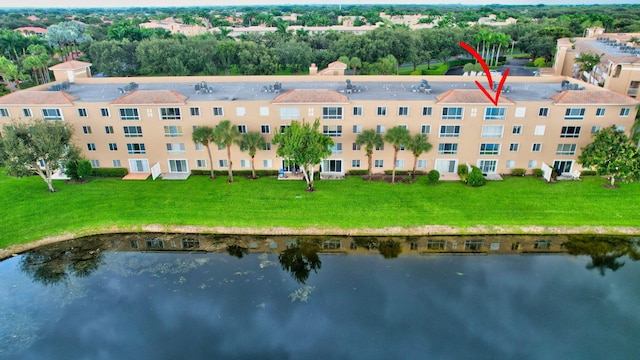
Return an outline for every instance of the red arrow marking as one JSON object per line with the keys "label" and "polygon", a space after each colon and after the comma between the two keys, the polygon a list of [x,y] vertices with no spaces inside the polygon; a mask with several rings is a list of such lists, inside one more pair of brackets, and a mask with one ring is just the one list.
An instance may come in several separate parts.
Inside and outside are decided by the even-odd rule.
{"label": "red arrow marking", "polygon": [[[481,65],[488,80],[489,88],[492,89],[493,87],[493,82],[491,74],[488,66],[477,51],[467,44],[461,41],[460,41],[459,45],[471,54]],[[508,75],[509,69],[507,68],[504,73],[495,93],[495,100],[491,95],[476,79],[475,83],[480,89],[491,101],[497,107],[501,90]]]}

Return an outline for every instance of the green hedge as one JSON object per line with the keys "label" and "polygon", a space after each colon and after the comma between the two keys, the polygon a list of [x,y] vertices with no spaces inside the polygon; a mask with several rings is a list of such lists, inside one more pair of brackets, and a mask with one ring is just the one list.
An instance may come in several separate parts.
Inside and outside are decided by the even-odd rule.
{"label": "green hedge", "polygon": [[349,170],[347,173],[347,175],[360,176],[364,175],[368,175],[368,170]]}
{"label": "green hedge", "polygon": [[526,172],[526,169],[522,168],[515,168],[511,170],[511,175],[514,176],[525,176]]}
{"label": "green hedge", "polygon": [[[255,172],[258,177],[278,176],[279,170],[256,170]],[[191,175],[196,176],[210,176],[210,170],[191,170]],[[234,176],[244,176],[248,177],[252,174],[251,170],[234,170],[233,173]],[[227,176],[229,171],[224,170],[214,170],[214,176]]]}
{"label": "green hedge", "polygon": [[127,175],[129,171],[125,168],[93,168],[92,175],[96,177],[123,177]]}
{"label": "green hedge", "polygon": [[596,176],[597,174],[597,172],[593,170],[584,170],[579,174],[582,176]]}
{"label": "green hedge", "polygon": [[538,169],[533,169],[532,171],[532,175],[535,177],[542,177],[544,173],[543,173],[542,169],[536,168]]}

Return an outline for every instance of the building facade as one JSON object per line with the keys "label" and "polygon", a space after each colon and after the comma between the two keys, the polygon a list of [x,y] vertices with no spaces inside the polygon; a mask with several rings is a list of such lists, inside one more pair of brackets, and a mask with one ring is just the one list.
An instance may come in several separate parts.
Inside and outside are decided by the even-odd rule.
{"label": "building facade", "polygon": [[[265,138],[268,146],[256,154],[255,169],[292,171],[291,164],[276,156],[276,146],[271,144],[274,135],[293,121],[320,121],[322,131],[333,139],[332,155],[322,162],[321,172],[328,177],[339,177],[351,170],[366,170],[368,165],[364,149],[356,144],[356,137],[364,130],[372,129],[383,135],[393,126],[404,126],[413,134],[426,133],[434,148],[416,159],[419,171],[439,170],[444,180],[457,178],[457,167],[468,164],[480,167],[484,173],[509,174],[512,168],[536,169],[545,163],[567,173],[582,170],[576,162],[581,148],[591,142],[591,134],[604,127],[615,125],[628,131],[633,123],[639,101],[612,91],[580,83],[581,90],[566,90],[571,79],[566,77],[508,77],[496,107],[474,83],[476,77],[370,76],[246,76],[219,77],[77,78],[63,90],[51,91],[51,84],[11,93],[0,98],[0,123],[10,123],[12,119],[44,118],[49,121],[61,121],[75,127],[74,140],[94,167],[125,167],[132,173],[149,173],[155,164],[163,174],[188,174],[195,169],[225,170],[229,166],[225,149],[214,145],[212,165],[204,147],[192,141],[192,132],[198,126],[215,126],[222,120],[229,120],[242,132],[260,132]],[[373,152],[374,172],[379,173],[393,168],[393,147],[387,143]],[[250,156],[234,144],[231,151],[234,170],[250,170]],[[411,170],[414,162],[412,152],[403,149],[399,153],[396,170]]]}

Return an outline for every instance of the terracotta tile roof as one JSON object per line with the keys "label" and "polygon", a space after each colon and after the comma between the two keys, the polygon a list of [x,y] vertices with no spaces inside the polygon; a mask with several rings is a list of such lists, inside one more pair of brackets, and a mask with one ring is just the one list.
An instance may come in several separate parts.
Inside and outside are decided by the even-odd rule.
{"label": "terracotta tile roof", "polygon": [[286,92],[276,97],[273,101],[274,104],[299,103],[349,103],[349,99],[348,97],[333,90],[325,89],[295,89]]}
{"label": "terracotta tile roof", "polygon": [[640,101],[636,100],[632,98],[612,91],[602,90],[566,90],[559,93],[549,96],[550,99],[555,100],[555,104],[567,104],[594,105],[598,104],[617,105],[633,105],[640,104]]}
{"label": "terracotta tile roof", "polygon": [[9,105],[72,105],[74,100],[80,99],[75,96],[62,91],[16,91],[18,92],[11,93],[4,96],[0,97],[0,104]]}
{"label": "terracotta tile roof", "polygon": [[[493,104],[479,88],[474,89],[454,89],[446,92],[437,97],[437,103],[442,104]],[[503,105],[508,104],[515,104],[512,100],[506,98],[504,94],[501,94],[499,98],[499,104]],[[495,97],[495,92],[489,91],[490,95]]]}
{"label": "terracotta tile roof", "polygon": [[340,61],[336,61],[331,63],[329,63],[327,68],[330,69],[346,69],[348,65]]}
{"label": "terracotta tile roof", "polygon": [[13,30],[15,31],[19,31],[25,33],[29,33],[44,34],[48,31],[47,30],[46,28],[38,27],[29,26],[25,27],[20,27]]}
{"label": "terracotta tile roof", "polygon": [[91,63],[75,60],[71,60],[49,67],[50,70],[72,70],[76,69],[85,68],[92,65]]}
{"label": "terracotta tile roof", "polygon": [[125,105],[156,104],[185,104],[185,100],[189,97],[172,90],[137,90],[123,96],[110,103],[116,105],[120,104]]}

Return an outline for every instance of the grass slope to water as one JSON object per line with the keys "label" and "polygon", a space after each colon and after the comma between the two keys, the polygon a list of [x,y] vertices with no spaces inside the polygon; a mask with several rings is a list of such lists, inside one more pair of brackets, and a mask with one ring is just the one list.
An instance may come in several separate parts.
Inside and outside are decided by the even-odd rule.
{"label": "grass slope to water", "polygon": [[6,176],[2,173],[0,177],[1,219],[0,248],[67,233],[82,234],[109,227],[132,228],[152,224],[182,226],[260,228],[285,227],[302,229],[311,227],[352,229],[398,227],[418,227],[428,225],[445,225],[465,228],[478,225],[495,226],[638,226],[640,210],[640,183],[621,184],[618,190],[603,188],[604,178],[592,178],[548,184],[536,178],[507,178],[503,181],[489,182],[481,188],[469,188],[459,182],[442,182],[429,186],[425,177],[412,184],[393,184],[363,181],[360,177],[350,177],[343,181],[316,181],[317,192],[307,194],[303,181],[279,181],[273,178],[250,180],[238,177],[234,183],[228,184],[223,176],[211,182],[206,176],[193,176],[185,181],[123,181],[119,179],[95,178],[84,184],[68,184],[64,181],[54,181],[57,193],[48,193],[41,179],[34,177],[20,179]]}

